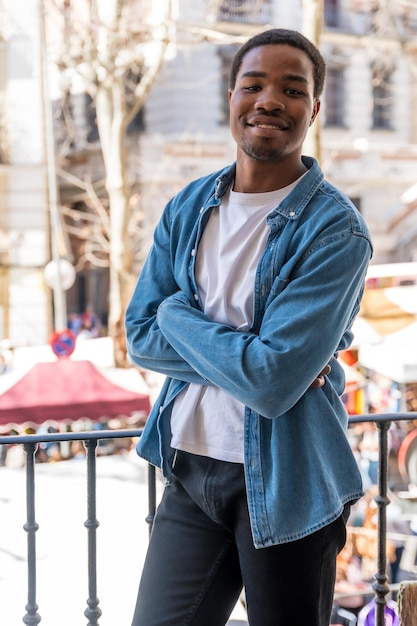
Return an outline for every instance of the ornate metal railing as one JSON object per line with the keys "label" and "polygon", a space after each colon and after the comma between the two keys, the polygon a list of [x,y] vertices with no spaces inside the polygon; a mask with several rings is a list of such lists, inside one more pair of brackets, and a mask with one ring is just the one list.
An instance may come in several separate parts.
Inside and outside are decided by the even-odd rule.
{"label": "ornate metal railing", "polygon": [[388,495],[388,467],[389,463],[388,432],[392,422],[407,421],[413,420],[417,417],[415,413],[387,413],[385,414],[367,414],[363,415],[351,416],[349,420],[350,425],[367,422],[372,422],[376,425],[379,435],[378,482],[378,492],[375,500],[378,510],[378,514],[377,533],[378,537],[377,564],[377,571],[374,577],[374,582],[372,586],[375,594],[376,611],[375,612],[375,626],[385,626],[385,609],[387,602],[387,596],[391,590],[389,583],[388,585],[386,544],[387,532],[387,520],[386,509],[390,501]]}
{"label": "ornate metal railing", "polygon": [[[97,558],[96,533],[98,526],[96,515],[96,449],[99,441],[124,438],[138,438],[143,431],[136,429],[102,431],[34,434],[26,435],[0,436],[0,445],[20,444],[24,446],[26,461],[26,503],[27,517],[24,529],[27,533],[27,557],[28,587],[26,613],[22,620],[24,624],[35,626],[41,622],[36,596],[36,533],[38,529],[35,512],[35,455],[39,444],[83,441],[86,451],[87,477],[87,519],[85,523],[88,534],[88,592],[87,607],[84,614],[88,621],[87,626],[98,626],[101,612],[97,595]],[[378,493],[375,499],[378,509],[378,549],[377,570],[372,587],[374,592],[376,605],[375,626],[384,626],[385,622],[384,616],[387,596],[393,588],[388,584],[386,547],[387,527],[386,508],[389,504],[388,489],[388,431],[392,422],[415,420],[416,413],[390,413],[377,415],[359,415],[350,417],[350,425],[367,422],[374,422],[378,430],[379,437]],[[151,529],[156,506],[156,482],[155,469],[149,465],[148,474],[148,513],[146,521]]]}
{"label": "ornate metal railing", "polygon": [[[27,518],[23,528],[27,533],[27,552],[28,586],[26,613],[22,620],[24,624],[35,626],[41,622],[36,597],[37,566],[36,557],[36,533],[39,527],[36,521],[35,508],[35,456],[39,443],[56,443],[78,441],[83,441],[86,451],[87,477],[87,519],[84,523],[88,533],[88,592],[87,607],[83,615],[88,619],[87,626],[98,626],[101,611],[97,595],[97,559],[96,532],[99,524],[96,515],[96,449],[99,441],[126,438],[138,438],[143,430],[133,429],[69,433],[52,433],[6,436],[0,436],[0,445],[22,444],[26,454],[26,504]],[[156,504],[156,488],[155,467],[148,465],[148,513],[146,520],[151,530]]]}

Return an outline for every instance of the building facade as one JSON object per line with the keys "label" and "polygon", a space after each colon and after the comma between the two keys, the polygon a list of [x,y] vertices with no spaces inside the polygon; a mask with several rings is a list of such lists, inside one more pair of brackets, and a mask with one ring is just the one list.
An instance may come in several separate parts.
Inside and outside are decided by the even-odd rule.
{"label": "building facade", "polygon": [[[417,247],[417,119],[415,115],[417,96],[417,3],[404,0],[380,3],[369,0],[323,0],[319,45],[329,67],[320,116],[320,161],[326,177],[348,194],[365,217],[375,241],[375,263],[415,260]],[[131,176],[136,182],[146,242],[150,245],[152,230],[167,200],[191,179],[217,169],[234,160],[236,150],[228,128],[227,86],[230,63],[238,45],[232,38],[238,36],[240,41],[271,25],[306,31],[307,1],[281,2],[277,0],[195,0],[177,0],[176,42],[156,80],[137,123],[127,138],[132,153]],[[53,328],[53,296],[44,278],[44,267],[51,258],[51,181],[48,175],[48,130],[42,75],[44,55],[40,14],[43,4],[40,0],[0,0],[0,340],[7,339],[14,345],[45,343]],[[72,108],[80,144],[75,141],[68,167],[70,172],[100,171],[98,138],[91,101],[81,93],[74,99]],[[74,288],[67,294],[73,309],[103,300],[103,285],[107,285],[105,270],[90,268],[79,272]],[[60,179],[59,197],[66,199],[70,194],[67,180]],[[76,265],[77,250],[71,249]],[[197,33],[191,41],[189,32]]]}
{"label": "building facade", "polygon": [[50,258],[48,177],[46,164],[45,141],[44,94],[41,72],[42,62],[42,53],[39,4],[31,0],[1,0],[0,5],[0,281],[0,341],[6,341],[14,345],[45,343],[51,328],[52,310],[50,289],[45,284],[43,270]]}
{"label": "building facade", "polygon": [[[413,187],[417,181],[417,15],[417,4],[399,0],[390,3],[392,20],[397,19],[397,27],[387,27],[385,9],[376,10],[377,3],[364,0],[333,0],[323,2],[320,44],[328,68],[320,115],[321,165],[327,178],[346,192],[364,215],[372,233],[375,246],[374,262],[380,263],[413,260],[417,251],[417,189]],[[215,46],[206,42],[197,50],[190,48],[178,49],[176,56],[165,65],[145,107],[145,132],[141,139],[142,154],[140,175],[146,201],[157,210],[161,200],[161,189],[173,190],[186,179],[202,174],[233,159],[234,147],[228,131],[227,90],[228,69],[236,46],[226,45]],[[216,14],[219,28],[229,21],[231,32],[251,26],[255,28],[263,21],[274,26],[303,30],[303,9],[307,3],[231,1],[221,3],[226,9]]]}

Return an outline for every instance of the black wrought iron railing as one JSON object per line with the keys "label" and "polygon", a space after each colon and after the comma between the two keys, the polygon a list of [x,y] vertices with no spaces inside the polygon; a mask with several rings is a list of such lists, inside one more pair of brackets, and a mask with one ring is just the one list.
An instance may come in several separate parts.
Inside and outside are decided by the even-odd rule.
{"label": "black wrought iron railing", "polygon": [[[97,494],[96,485],[97,476],[96,469],[96,451],[99,441],[140,437],[142,430],[134,429],[115,430],[69,433],[51,433],[7,436],[0,436],[0,445],[20,444],[24,447],[25,453],[26,483],[26,522],[23,527],[27,534],[27,563],[28,585],[26,612],[22,620],[25,625],[36,626],[41,622],[41,617],[38,613],[38,607],[36,595],[37,571],[36,546],[36,533],[40,526],[36,523],[35,489],[35,473],[36,461],[35,457],[39,443],[54,444],[65,442],[83,441],[86,452],[87,508],[87,517],[85,524],[88,535],[88,592],[87,607],[84,614],[88,621],[86,626],[98,626],[101,613],[97,592],[97,530],[99,523],[96,516],[96,498]],[[146,521],[151,529],[156,506],[156,485],[155,468],[148,464],[148,513]],[[0,624],[1,622],[1,607],[0,609]]]}
{"label": "black wrought iron railing", "polygon": [[374,591],[376,607],[375,616],[375,626],[385,626],[385,609],[387,602],[387,596],[392,589],[388,583],[386,542],[387,536],[387,520],[386,509],[390,501],[388,494],[388,468],[389,464],[388,431],[393,421],[413,421],[416,417],[416,413],[387,413],[377,415],[371,414],[351,416],[349,422],[351,426],[358,423],[371,422],[375,423],[379,433],[378,474],[378,480],[377,484],[378,490],[375,500],[378,510],[377,535],[378,539],[377,552],[377,569],[372,587]]}
{"label": "black wrought iron railing", "polygon": [[[40,444],[83,441],[86,452],[87,507],[87,518],[85,525],[88,535],[88,592],[87,607],[83,613],[88,621],[86,626],[98,626],[101,613],[97,592],[97,530],[99,523],[96,516],[96,464],[98,441],[140,437],[142,431],[137,429],[82,432],[32,434],[26,435],[0,436],[0,445],[20,444],[24,447],[25,453],[26,483],[26,522],[23,527],[27,534],[27,563],[28,585],[26,611],[22,620],[25,625],[36,626],[42,621],[39,614],[36,593],[37,564],[36,555],[36,533],[39,527],[36,521],[35,485],[36,479],[36,451]],[[387,531],[387,520],[386,509],[390,501],[388,495],[388,471],[389,461],[388,432],[392,422],[410,421],[416,418],[416,413],[387,413],[375,415],[364,414],[350,417],[350,427],[360,423],[373,422],[378,429],[379,447],[378,476],[378,491],[375,501],[378,508],[378,548],[377,569],[372,586],[376,604],[375,626],[385,626],[385,607],[387,603],[387,596],[393,589],[388,582],[386,545]],[[148,513],[146,519],[150,531],[156,507],[156,477],[154,467],[148,466]]]}

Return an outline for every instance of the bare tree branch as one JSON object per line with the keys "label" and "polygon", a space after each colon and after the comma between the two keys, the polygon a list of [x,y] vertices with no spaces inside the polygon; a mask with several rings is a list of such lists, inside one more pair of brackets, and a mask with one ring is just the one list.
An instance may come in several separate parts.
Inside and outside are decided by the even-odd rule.
{"label": "bare tree branch", "polygon": [[57,168],[57,175],[73,185],[82,189],[86,192],[87,196],[90,201],[91,205],[95,210],[103,225],[107,232],[110,232],[110,220],[107,212],[104,208],[95,191],[93,184],[87,180],[83,180],[60,168]]}

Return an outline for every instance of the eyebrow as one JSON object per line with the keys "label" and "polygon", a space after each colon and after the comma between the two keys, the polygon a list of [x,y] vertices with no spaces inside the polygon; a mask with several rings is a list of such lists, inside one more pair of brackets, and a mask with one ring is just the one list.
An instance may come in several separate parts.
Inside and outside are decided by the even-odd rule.
{"label": "eyebrow", "polygon": [[[246,77],[255,78],[265,78],[268,74],[265,72],[254,70],[250,70],[241,74],[241,78],[248,78]],[[301,75],[295,74],[287,74],[283,76],[284,80],[295,81],[300,82],[304,84],[309,84],[307,78]]]}

